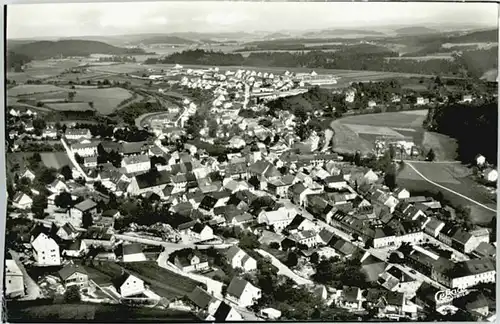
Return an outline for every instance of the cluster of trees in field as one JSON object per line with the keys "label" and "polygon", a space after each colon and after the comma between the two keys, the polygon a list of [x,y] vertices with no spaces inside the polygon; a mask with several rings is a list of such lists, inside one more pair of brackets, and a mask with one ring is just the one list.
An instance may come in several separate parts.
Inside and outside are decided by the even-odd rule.
{"label": "cluster of trees in field", "polygon": [[423,125],[427,130],[441,133],[457,139],[458,143],[458,153],[460,160],[466,163],[473,162],[477,154],[482,154],[489,161],[494,164],[497,159],[497,149],[498,109],[496,100],[479,104],[471,104],[453,103],[447,104],[430,109]]}
{"label": "cluster of trees in field", "polygon": [[494,55],[493,50],[480,50],[464,52],[454,60],[433,59],[425,60],[387,60],[388,57],[394,57],[399,55],[398,53],[368,44],[361,44],[342,48],[335,52],[314,51],[302,52],[255,52],[246,57],[238,53],[228,53],[200,50],[202,49],[184,51],[179,53],[174,53],[162,59],[153,58],[146,60],[147,64],[163,63],[170,64],[174,63],[207,65],[230,66],[282,67],[289,68],[314,68],[360,70],[367,70],[434,75],[463,76],[465,72],[475,76],[480,76],[497,65],[490,60]]}

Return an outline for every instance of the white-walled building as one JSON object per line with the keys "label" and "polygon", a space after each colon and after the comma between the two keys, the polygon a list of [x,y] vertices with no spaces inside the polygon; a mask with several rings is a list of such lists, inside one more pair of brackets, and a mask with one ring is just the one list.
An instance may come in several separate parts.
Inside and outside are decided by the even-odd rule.
{"label": "white-walled building", "polygon": [[61,264],[60,251],[59,246],[54,240],[43,233],[40,233],[31,244],[33,251],[33,256],[37,265],[40,266],[57,266]]}

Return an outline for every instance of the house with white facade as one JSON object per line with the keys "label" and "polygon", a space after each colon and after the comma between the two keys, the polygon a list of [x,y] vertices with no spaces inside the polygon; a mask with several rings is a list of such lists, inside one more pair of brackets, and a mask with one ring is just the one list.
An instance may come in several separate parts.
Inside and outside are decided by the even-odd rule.
{"label": "house with white facade", "polygon": [[127,273],[123,273],[123,274],[114,280],[113,279],[113,284],[115,288],[122,298],[132,297],[133,296],[142,294],[145,290],[144,281],[137,277],[131,274]]}
{"label": "house with white facade", "polygon": [[5,279],[5,287],[4,293],[7,298],[21,297],[25,295],[24,280],[23,274],[17,263],[12,259],[5,259],[5,274],[4,272]]}
{"label": "house with white facade", "polygon": [[76,143],[70,146],[72,151],[75,155],[77,154],[82,157],[89,157],[96,156],[98,152],[97,150],[98,144],[96,143]]}
{"label": "house with white facade", "polygon": [[130,156],[124,157],[121,163],[121,166],[125,169],[126,173],[131,173],[147,171],[151,168],[151,164],[150,159],[147,155],[138,155],[136,156]]}
{"label": "house with white facade", "polygon": [[33,251],[33,256],[37,265],[41,267],[48,266],[57,266],[61,264],[60,251],[59,245],[54,240],[43,233],[40,233],[33,241],[31,244]]}
{"label": "house with white facade", "polygon": [[74,140],[91,139],[92,137],[91,133],[89,129],[66,129],[65,136],[68,140]]}
{"label": "house with white facade", "polygon": [[58,179],[57,179],[47,186],[48,190],[55,194],[58,194],[62,192],[66,192],[70,190],[69,189],[67,185],[62,180]]}
{"label": "house with white facade", "polygon": [[473,259],[457,263],[453,269],[449,273],[449,288],[463,288],[465,289],[476,285],[480,283],[490,283],[495,282],[496,276],[495,261],[490,258],[484,258],[480,259]]}
{"label": "house with white facade", "polygon": [[252,306],[257,300],[261,298],[261,290],[245,280],[234,276],[227,289],[226,298],[230,301],[236,303],[240,307],[246,308],[244,307]]}
{"label": "house with white facade", "polygon": [[257,269],[257,261],[240,248],[236,246],[232,246],[226,253],[226,258],[233,268],[238,268],[242,269],[246,272],[252,271]]}
{"label": "house with white facade", "polygon": [[64,285],[66,289],[72,286],[77,286],[80,288],[86,287],[89,284],[87,271],[81,266],[70,262],[57,272]]}
{"label": "house with white facade", "polygon": [[257,220],[259,224],[265,224],[268,226],[273,227],[276,232],[280,232],[289,225],[297,214],[297,211],[293,209],[289,209],[282,207],[277,210],[273,211],[263,211],[258,215]]}

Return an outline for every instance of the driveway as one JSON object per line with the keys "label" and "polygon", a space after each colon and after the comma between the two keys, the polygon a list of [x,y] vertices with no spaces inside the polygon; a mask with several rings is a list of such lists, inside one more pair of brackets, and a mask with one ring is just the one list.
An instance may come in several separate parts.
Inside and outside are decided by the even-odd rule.
{"label": "driveway", "polygon": [[271,254],[265,251],[258,249],[255,250],[260,254],[265,257],[269,257],[271,259],[271,263],[278,268],[278,274],[284,275],[285,276],[291,279],[299,285],[314,285],[313,281],[303,278],[294,273],[292,270],[282,263],[275,257]]}

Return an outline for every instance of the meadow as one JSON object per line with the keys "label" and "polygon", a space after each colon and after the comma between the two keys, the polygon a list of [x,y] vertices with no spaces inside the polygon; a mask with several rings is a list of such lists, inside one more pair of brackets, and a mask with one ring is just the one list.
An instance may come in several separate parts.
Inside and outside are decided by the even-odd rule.
{"label": "meadow", "polygon": [[[471,176],[471,171],[459,163],[454,162],[444,163],[405,162],[410,164],[428,179],[445,187],[451,190],[459,193],[491,208],[496,209],[496,204],[487,190],[475,181]],[[471,221],[476,224],[484,224],[489,222],[497,213],[472,202],[452,192],[440,188],[425,180],[410,167],[405,165],[398,174],[397,179],[398,185],[405,188],[411,192],[429,192],[435,194],[441,192],[446,200],[450,202],[452,206],[471,206]]]}
{"label": "meadow", "polygon": [[49,84],[42,84],[38,85],[32,84],[22,84],[24,85],[19,85],[11,88],[7,90],[7,96],[17,97],[37,94],[58,93],[64,93],[69,92],[69,89],[64,88]]}
{"label": "meadow", "polygon": [[132,97],[132,93],[129,91],[122,88],[113,87],[115,88],[88,89],[77,89],[74,101],[82,101],[88,105],[88,102],[93,102],[93,106],[95,110],[104,115],[111,114],[118,106],[123,101]]}

